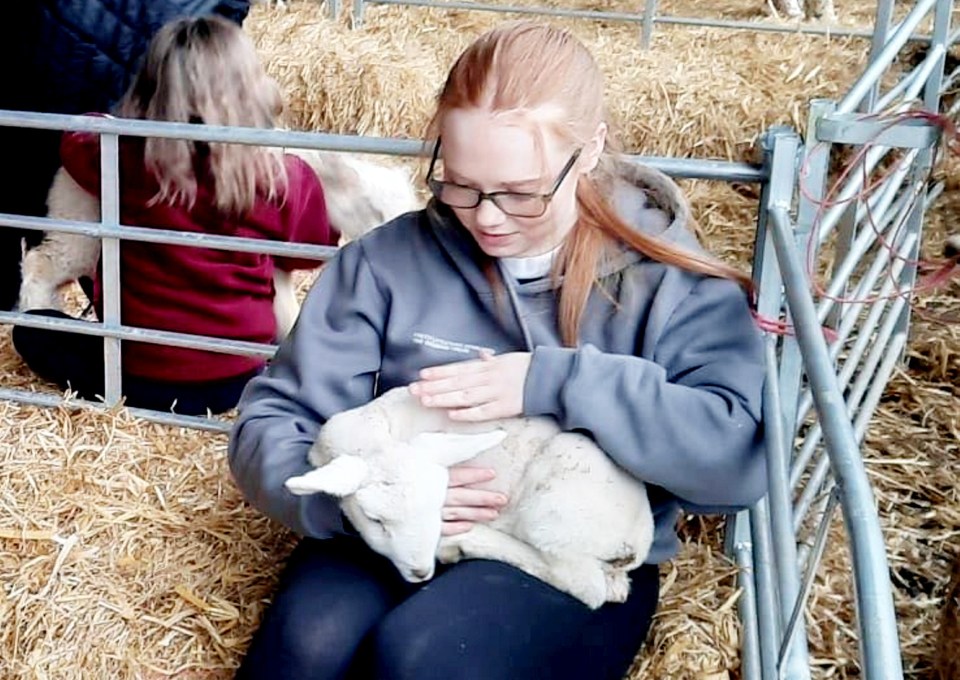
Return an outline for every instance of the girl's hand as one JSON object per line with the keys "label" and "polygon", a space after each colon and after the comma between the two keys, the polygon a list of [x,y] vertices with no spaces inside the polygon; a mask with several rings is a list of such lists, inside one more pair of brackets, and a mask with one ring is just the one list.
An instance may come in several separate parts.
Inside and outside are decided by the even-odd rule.
{"label": "girl's hand", "polygon": [[501,508],[506,504],[507,499],[504,494],[477,487],[493,479],[495,475],[493,469],[464,466],[452,466],[449,470],[449,483],[445,504],[442,510],[442,535],[447,536],[463,533],[470,530],[476,522],[491,521],[497,517]]}
{"label": "girl's hand", "polygon": [[517,352],[494,356],[487,352],[482,352],[479,359],[465,361],[426,368],[420,372],[420,380],[410,385],[410,392],[419,398],[422,405],[431,408],[447,409],[449,417],[454,420],[471,421],[483,421],[522,415],[524,386],[532,357],[530,352]]}

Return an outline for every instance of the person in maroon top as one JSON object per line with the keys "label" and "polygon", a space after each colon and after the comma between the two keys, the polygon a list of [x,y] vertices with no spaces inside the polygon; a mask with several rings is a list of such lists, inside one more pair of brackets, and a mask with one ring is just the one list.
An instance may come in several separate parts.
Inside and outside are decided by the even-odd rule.
{"label": "person in maroon top", "polygon": [[[322,186],[312,169],[297,157],[261,147],[170,139],[120,138],[120,220],[125,225],[335,246],[340,235],[329,225]],[[273,309],[274,267],[287,271],[317,267],[317,261],[211,249],[121,241],[121,320],[124,325],[263,343],[275,341],[277,330]],[[115,111],[122,118],[273,128],[283,106],[278,87],[263,71],[253,44],[234,23],[215,17],[178,19],[164,26],[151,41],[142,69]],[[226,411],[235,405],[248,379],[263,370],[264,359],[153,344],[125,341],[122,346],[123,389],[127,405],[190,414]],[[14,345],[27,364],[42,377],[91,400],[104,392],[103,341],[100,337],[19,326],[13,332]],[[100,140],[96,134],[66,133],[60,147],[64,169],[85,191],[100,196]],[[102,301],[100,276],[95,281],[93,301],[99,314]],[[64,316],[56,310],[34,310],[48,316]]]}

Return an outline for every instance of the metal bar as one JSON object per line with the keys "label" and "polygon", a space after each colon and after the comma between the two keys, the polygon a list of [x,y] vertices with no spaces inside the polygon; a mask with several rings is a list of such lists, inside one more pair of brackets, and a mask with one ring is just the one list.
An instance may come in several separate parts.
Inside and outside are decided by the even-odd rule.
{"label": "metal bar", "polygon": [[812,587],[812,583],[825,548],[830,521],[839,501],[839,498],[835,488],[830,492],[828,503],[821,516],[821,521],[815,538],[812,558],[806,561],[806,566],[797,598],[784,632],[784,637],[780,652],[781,657],[784,654],[802,616]]}
{"label": "metal bar", "polygon": [[[365,4],[390,5],[403,5],[444,9],[443,8],[504,13],[529,14],[600,20],[609,20],[636,23],[642,22],[642,17],[631,13],[584,10],[573,10],[542,6],[527,6],[505,5],[454,0],[437,2],[433,0],[365,0]],[[822,35],[836,37],[872,38],[874,31],[866,29],[842,29],[831,26],[825,26],[797,24],[779,24],[771,22],[759,22],[664,15],[658,15],[653,19],[654,23],[763,32],[773,32],[797,34]],[[909,36],[911,40],[924,41],[928,38],[920,34]]]}
{"label": "metal bar", "polygon": [[884,545],[873,496],[830,361],[813,302],[805,286],[802,265],[792,246],[792,231],[786,209],[776,207],[771,210],[774,239],[781,270],[786,284],[786,295],[795,319],[797,337],[806,360],[807,370],[836,476],[843,491],[842,503],[852,556],[863,674],[872,680],[884,679],[899,680],[903,677],[900,650]]}
{"label": "metal bar", "polygon": [[[792,517],[792,531],[798,535],[811,504],[822,492],[822,488],[825,480],[830,471],[830,458],[824,455],[819,455],[800,496],[794,505]],[[812,438],[804,442],[810,441],[817,442],[822,438],[822,430],[816,425],[807,436]]]}
{"label": "metal bar", "polygon": [[[119,211],[119,138],[113,134],[105,134],[100,136],[101,204],[101,219],[103,230],[101,263],[102,271],[102,321],[104,329],[116,329],[121,322]],[[106,336],[104,340],[104,397],[107,405],[118,404],[122,394],[121,375],[121,340],[115,336]]]}
{"label": "metal bar", "polygon": [[[809,248],[817,246],[811,242],[812,229],[820,210],[820,204],[825,194],[831,147],[829,142],[817,143],[814,137],[819,121],[834,110],[835,103],[826,99],[818,99],[811,102],[808,114],[804,145],[801,154],[801,171],[797,171],[792,182],[796,182],[798,189],[797,219],[794,230],[794,240],[799,252],[807,253]],[[803,377],[803,360],[795,338],[786,335],[783,341],[780,359],[781,389],[786,431],[796,434],[800,423],[797,406],[802,391]],[[781,203],[789,209],[793,197],[791,188],[791,196]],[[786,322],[791,323],[790,310],[785,308]],[[772,257],[777,258],[770,238]]]}
{"label": "metal bar", "polygon": [[140,137],[172,138],[200,141],[230,143],[389,155],[416,156],[422,153],[424,144],[421,140],[373,137],[246,127],[207,125],[128,119],[82,115],[55,114],[6,110],[0,110],[0,126],[73,131]]}
{"label": "metal bar", "polygon": [[[430,0],[364,0],[367,5],[395,5],[464,10],[517,14],[537,15],[612,21],[620,21],[632,23],[640,23],[644,20],[642,14],[625,12],[617,12],[593,10],[575,10],[558,7],[502,5],[478,2],[467,2],[456,0],[437,2]],[[659,22],[662,18],[658,17],[654,20]]]}
{"label": "metal bar", "polygon": [[0,311],[0,323],[11,323],[16,325],[89,335],[171,346],[247,356],[271,358],[278,347],[274,345],[227,339],[119,325],[110,328],[104,324],[84,320],[54,318],[31,314]]}
{"label": "metal bar", "polygon": [[[782,627],[799,593],[799,579],[795,539],[791,524],[791,504],[787,478],[789,449],[788,441],[781,414],[780,387],[777,378],[777,366],[778,362],[775,338],[768,336],[765,340],[766,377],[763,403],[767,459],[768,493],[774,553],[777,566],[780,620]],[[809,678],[809,663],[805,637],[795,637],[789,647],[781,648],[777,664],[780,671],[789,673],[789,678]]]}
{"label": "metal bar", "polygon": [[[744,619],[744,627],[756,628],[756,653],[751,655],[750,663],[755,668],[744,667],[745,677],[772,678],[776,672],[780,621],[777,605],[776,569],[771,544],[769,516],[767,510],[768,499],[764,498],[749,511],[748,522],[736,525],[741,544],[748,539],[753,550],[750,560],[753,568],[751,586],[756,603],[741,612],[741,616],[754,616],[755,620]],[[777,319],[782,303],[782,284],[771,237],[768,232],[768,212],[764,209],[772,200],[783,201],[784,197],[772,195],[770,181],[761,184],[752,270],[754,282],[757,288],[757,309],[759,314]],[[774,141],[768,133],[763,136],[761,145],[766,172],[771,173]],[[744,524],[750,533],[749,538],[743,536]],[[750,629],[746,634],[754,635]]]}
{"label": "metal bar", "polygon": [[[31,128],[118,134],[126,136],[171,138],[192,140],[387,155],[420,156],[425,148],[422,140],[371,137],[239,127],[202,125],[99,117],[0,110],[0,126],[11,126]],[[739,182],[764,182],[767,178],[760,165],[711,159],[680,159],[671,157],[634,155],[628,154],[621,157],[628,162],[642,163],[674,177]]]}
{"label": "metal bar", "polygon": [[[868,63],[872,63],[879,57],[887,41],[893,12],[893,0],[878,0],[870,52]],[[879,89],[879,81],[870,88],[861,105],[860,111],[875,111],[874,103]]]}
{"label": "metal bar", "polygon": [[356,29],[362,27],[364,16],[364,7],[365,3],[364,0],[353,0],[352,23],[352,28]]}
{"label": "metal bar", "polygon": [[[929,122],[921,120],[907,120],[897,123],[883,119],[863,119],[860,114],[837,114],[824,117],[820,122],[817,131],[817,140],[835,143],[856,145],[873,144],[877,146],[904,148],[927,148],[936,144],[940,138],[940,128]],[[923,81],[916,81],[907,88],[908,92],[913,89],[919,90]]]}
{"label": "metal bar", "polygon": [[[66,399],[60,395],[27,391],[18,389],[0,388],[0,400],[16,402],[34,406],[51,407],[63,406],[68,408],[89,409],[105,411],[111,409],[108,404],[80,399]],[[169,425],[224,433],[229,432],[232,426],[232,422],[197,416],[190,416],[138,408],[128,408],[128,411],[132,416],[153,422]]]}
{"label": "metal bar", "polygon": [[746,163],[715,160],[709,159],[686,159],[656,156],[626,155],[622,157],[629,162],[640,163],[658,170],[672,177],[678,178],[712,180],[734,182],[747,182],[758,183],[767,181],[770,177],[765,172],[762,166]]}
{"label": "metal bar", "polygon": [[645,49],[649,49],[652,40],[652,36],[658,3],[658,0],[645,0],[642,18],[641,41],[641,46]]}
{"label": "metal bar", "polygon": [[931,36],[931,45],[929,50],[928,59],[937,61],[937,68],[933,70],[931,77],[927,82],[924,91],[924,106],[931,111],[938,111],[943,80],[943,72],[945,64],[945,58],[949,37],[953,4],[952,0],[942,0],[936,4],[933,29]]}
{"label": "metal bar", "polygon": [[757,595],[757,618],[762,678],[772,678],[776,677],[778,644],[781,629],[776,582],[776,570],[771,543],[769,515],[767,509],[767,499],[763,498],[751,510],[751,520],[750,524],[753,549],[754,576]]}
{"label": "metal bar", "polygon": [[290,243],[253,238],[216,235],[122,225],[118,235],[116,229],[104,226],[100,223],[84,222],[0,213],[0,226],[41,231],[52,231],[85,235],[95,238],[118,236],[122,240],[206,248],[222,250],[321,260],[330,259],[337,251],[337,247]]}
{"label": "metal bar", "polygon": [[741,591],[738,606],[742,628],[741,667],[743,680],[762,680],[757,607],[757,596],[754,575],[750,521],[750,511],[742,511],[728,520],[726,530],[729,545],[726,552],[734,557],[738,567],[737,582]]}
{"label": "metal bar", "polygon": [[[789,450],[795,405],[791,397],[793,386],[780,386],[776,336],[767,336],[765,340],[766,379],[763,404],[767,452],[768,502],[771,535],[776,567],[779,608],[778,629],[783,626],[799,588],[796,557],[796,545],[790,526],[791,506],[787,481]],[[792,200],[800,139],[795,132],[786,128],[774,128],[764,140],[765,159],[770,171],[768,202],[761,205],[761,211],[773,206],[788,209]],[[770,232],[765,229],[762,235],[765,242],[763,268],[760,272],[761,295],[758,301],[758,312],[765,315],[778,315],[782,303],[780,274]],[[800,679],[809,677],[809,663],[805,637],[796,636],[790,646],[788,656],[777,658],[777,668],[789,672],[791,677]],[[779,647],[779,636],[766,643]]]}
{"label": "metal bar", "polygon": [[865,436],[867,428],[877,407],[898,360],[900,354],[906,343],[907,335],[898,333],[892,337],[887,353],[880,365],[876,370],[875,377],[863,401],[859,412],[854,421],[854,430],[857,441],[862,442]]}
{"label": "metal bar", "polygon": [[918,26],[938,0],[918,0],[916,4],[906,17],[901,21],[887,40],[879,53],[874,55],[872,60],[863,73],[837,106],[837,113],[851,113],[857,110],[861,103],[875,87],[877,83],[914,30]]}
{"label": "metal bar", "polygon": [[[838,224],[837,236],[833,243],[834,251],[832,257],[834,261],[846,262],[856,241],[857,231],[857,215],[861,202],[858,198],[846,204],[846,208]],[[826,320],[820,320],[824,323],[829,327],[835,329],[841,322],[842,307],[837,306],[829,315]],[[838,297],[846,297],[847,289],[846,277],[842,278],[834,276],[832,284],[839,287]]]}

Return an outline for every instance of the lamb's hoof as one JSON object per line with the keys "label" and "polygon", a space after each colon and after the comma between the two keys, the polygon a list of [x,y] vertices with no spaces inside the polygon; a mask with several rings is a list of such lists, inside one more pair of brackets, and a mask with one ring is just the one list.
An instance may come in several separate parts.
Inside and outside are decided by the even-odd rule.
{"label": "lamb's hoof", "polygon": [[459,562],[464,556],[461,546],[454,537],[443,539],[440,544],[436,556],[439,562],[449,564]]}
{"label": "lamb's hoof", "polygon": [[608,600],[608,594],[605,585],[602,589],[598,588],[594,585],[593,587],[578,588],[578,592],[573,595],[581,600],[591,609],[597,609],[604,605]]}
{"label": "lamb's hoof", "polygon": [[596,609],[602,606],[608,599],[607,577],[602,568],[597,565],[588,565],[582,564],[566,570],[562,573],[557,573],[556,584],[561,584],[560,588],[572,596],[578,599],[592,609]]}
{"label": "lamb's hoof", "polygon": [[625,572],[621,571],[608,571],[605,573],[606,579],[606,597],[607,601],[621,603],[627,601],[631,586],[629,575]]}

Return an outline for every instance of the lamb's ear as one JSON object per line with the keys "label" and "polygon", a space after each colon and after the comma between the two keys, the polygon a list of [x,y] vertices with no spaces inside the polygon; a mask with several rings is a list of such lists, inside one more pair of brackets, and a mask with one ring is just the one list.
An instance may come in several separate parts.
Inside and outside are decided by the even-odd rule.
{"label": "lamb's ear", "polygon": [[290,492],[296,495],[304,495],[322,492],[340,498],[354,494],[363,484],[368,474],[368,467],[365,461],[360,457],[351,455],[344,455],[335,458],[330,462],[303,475],[286,479],[285,486]]}
{"label": "lamb's ear", "polygon": [[441,465],[448,467],[461,463],[498,444],[506,437],[506,432],[500,429],[484,433],[472,434],[429,432],[418,434],[410,440],[409,445],[418,453]]}

